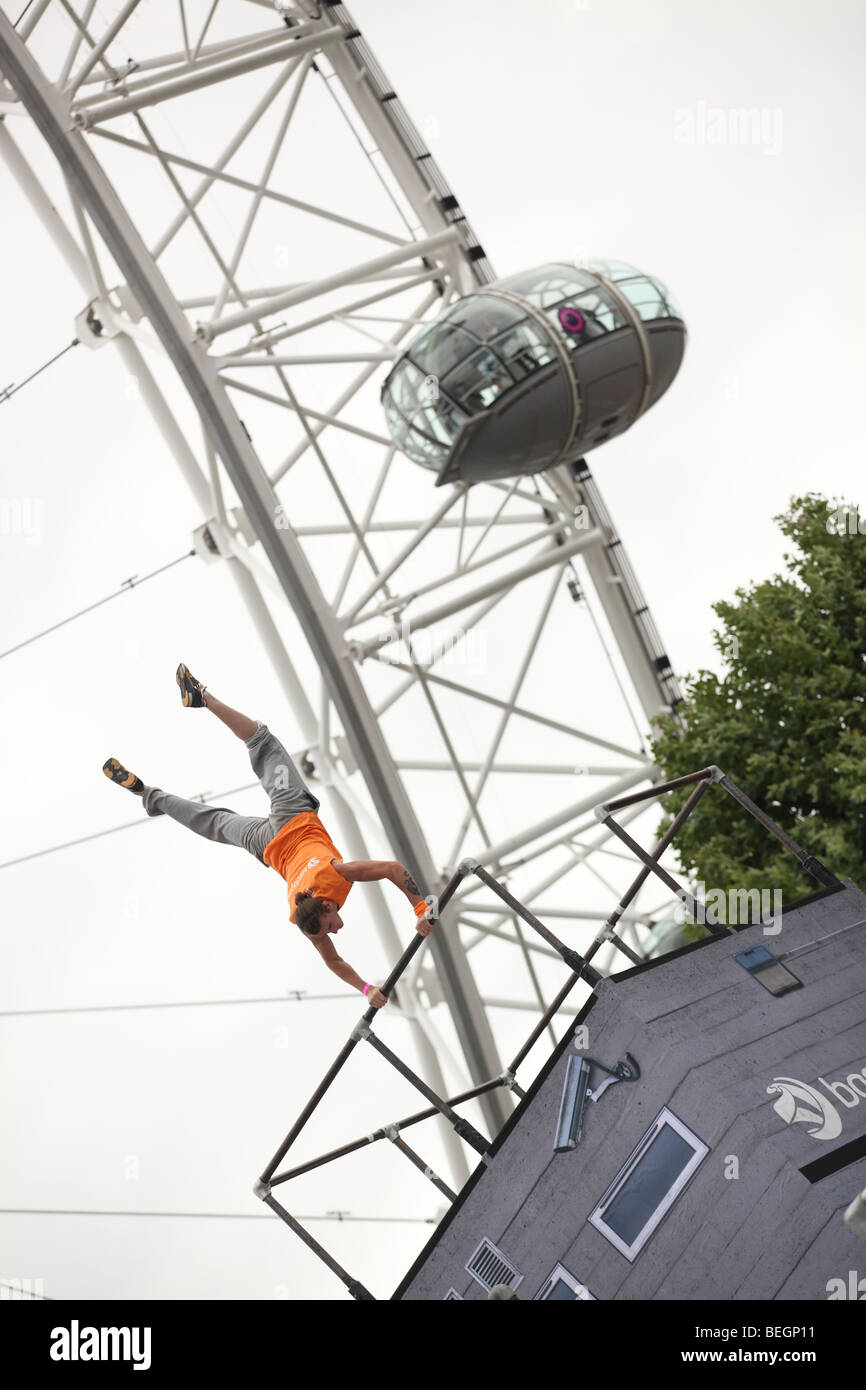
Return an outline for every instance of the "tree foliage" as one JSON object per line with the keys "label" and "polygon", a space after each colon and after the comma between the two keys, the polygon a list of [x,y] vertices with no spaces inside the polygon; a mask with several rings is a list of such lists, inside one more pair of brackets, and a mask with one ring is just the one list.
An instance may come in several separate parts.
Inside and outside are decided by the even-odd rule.
{"label": "tree foliage", "polygon": [[[852,505],[811,493],[791,499],[788,511],[775,519],[794,548],[784,556],[788,572],[735,591],[736,602],[721,601],[712,606],[721,623],[713,642],[727,667],[721,676],[705,669],[688,678],[678,716],[655,720],[652,748],[656,760],[670,779],[715,763],[794,839],[841,878],[851,878],[866,891],[866,521]],[[674,841],[684,867],[706,885],[726,892],[739,887],[780,890],[787,902],[819,887],[786,850],[721,788],[711,786]],[[664,829],[692,790],[689,786],[663,798]]]}

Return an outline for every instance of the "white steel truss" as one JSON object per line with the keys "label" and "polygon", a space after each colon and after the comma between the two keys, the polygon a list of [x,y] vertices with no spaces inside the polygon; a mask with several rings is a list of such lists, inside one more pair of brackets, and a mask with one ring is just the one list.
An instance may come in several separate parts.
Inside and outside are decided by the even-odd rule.
{"label": "white steel truss", "polygon": [[[0,13],[0,152],[82,286],[88,312],[79,321],[90,347],[113,339],[201,508],[198,553],[228,565],[275,668],[321,784],[329,789],[345,851],[355,858],[390,848],[433,894],[467,853],[498,874],[539,918],[556,916],[578,949],[597,932],[630,874],[591,809],[659,776],[642,742],[648,720],[678,699],[675,680],[611,519],[588,470],[560,467],[535,478],[434,491],[432,477],[398,453],[386,434],[377,388],[404,343],[453,299],[495,279],[486,254],[431,155],[342,4],[129,0],[98,23],[95,0],[33,0],[16,27]],[[479,1083],[501,1070],[499,1027],[515,1011],[546,1006],[545,945],[527,939],[513,913],[475,903],[476,889],[465,887],[450,918],[419,955],[401,997],[429,1082],[445,1095],[440,1059],[459,1045],[465,1077]],[[32,170],[14,120],[34,125],[58,159],[71,216]],[[167,358],[201,419],[201,436],[187,437],[147,358]],[[286,602],[300,623],[319,672],[317,694],[299,677],[285,645]],[[386,901],[374,891],[375,919],[392,959],[400,941]],[[660,907],[624,914],[623,930],[636,949]],[[484,1100],[487,1122],[498,1129],[509,1109],[504,1091]],[[449,1015],[456,1039],[441,1033]]]}

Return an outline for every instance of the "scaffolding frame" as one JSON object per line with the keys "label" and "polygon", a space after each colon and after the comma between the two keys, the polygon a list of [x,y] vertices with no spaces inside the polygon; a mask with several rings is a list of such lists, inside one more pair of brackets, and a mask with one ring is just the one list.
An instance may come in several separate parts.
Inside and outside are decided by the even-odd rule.
{"label": "scaffolding frame", "polygon": [[[522,1103],[528,1094],[516,1082],[517,1071],[580,979],[594,990],[603,977],[590,963],[603,944],[609,943],[634,966],[647,963],[618,935],[615,927],[650,874],[655,874],[695,914],[702,909],[709,934],[706,940],[734,934],[734,928],[717,920],[658,862],[710,786],[718,784],[795,857],[803,869],[825,887],[843,888],[843,883],[814,856],[800,846],[714,764],[703,769],[597,806],[594,815],[640,860],[642,867],[583,956],[563,942],[474,858],[464,858],[439,896],[429,896],[426,920],[437,924],[463,881],[472,875],[493,892],[558,954],[571,973],[509,1065],[496,1077],[448,1099],[441,1097],[374,1033],[372,1025],[378,1010],[370,1005],[356,1024],[334,1062],[254,1185],[253,1191],[343,1283],[357,1301],[377,1301],[364,1284],[346,1271],[274,1196],[273,1188],[386,1138],[452,1203],[458,1198],[419,1154],[400,1138],[402,1131],[440,1115],[451,1125],[455,1135],[487,1163],[496,1137],[488,1141],[455,1107],[503,1087],[513,1091]],[[429,1101],[428,1107],[289,1169],[277,1171],[360,1041],[367,1042]],[[613,817],[613,813],[690,785],[692,792],[650,854],[643,849]],[[427,938],[418,931],[380,988],[388,998]]]}

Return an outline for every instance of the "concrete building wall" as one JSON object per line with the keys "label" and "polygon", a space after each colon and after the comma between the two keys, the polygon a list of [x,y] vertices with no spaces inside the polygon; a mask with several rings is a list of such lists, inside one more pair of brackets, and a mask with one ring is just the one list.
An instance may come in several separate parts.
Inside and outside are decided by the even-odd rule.
{"label": "concrete building wall", "polygon": [[[589,1031],[584,1053],[611,1067],[629,1051],[641,1067],[640,1081],[612,1085],[596,1104],[586,1103],[583,1137],[575,1150],[555,1155],[553,1144],[572,1029],[512,1120],[488,1164],[481,1165],[394,1297],[441,1300],[452,1286],[464,1299],[487,1298],[486,1292],[464,1267],[486,1236],[524,1275],[517,1297],[532,1300],[559,1261],[599,1299],[825,1299],[828,1280],[866,1269],[866,1245],[843,1225],[841,1212],[866,1183],[866,1157],[815,1183],[799,1172],[804,1165],[866,1133],[866,1098],[847,1105],[821,1086],[863,1071],[866,1092],[866,898],[853,884],[790,908],[776,937],[755,926],[601,982],[579,1020]],[[711,1150],[633,1263],[586,1219],[664,1105]],[[785,1123],[767,1090],[777,1077],[794,1078],[823,1094],[840,1118],[842,1131],[830,1141],[813,1138],[806,1123]],[[753,943],[765,945],[801,980],[804,987],[774,998],[732,958]]]}

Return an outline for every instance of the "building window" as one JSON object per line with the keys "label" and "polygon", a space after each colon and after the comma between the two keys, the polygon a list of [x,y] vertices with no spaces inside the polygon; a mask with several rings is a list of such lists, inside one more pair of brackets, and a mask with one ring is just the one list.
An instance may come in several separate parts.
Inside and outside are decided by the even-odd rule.
{"label": "building window", "polygon": [[776,997],[802,987],[802,982],[769,951],[765,947],[758,945],[735,953],[733,958],[768,991]]}
{"label": "building window", "polygon": [[472,1277],[488,1291],[498,1284],[504,1284],[512,1288],[518,1287],[523,1277],[512,1263],[492,1242],[485,1238],[479,1245],[465,1267]]}
{"label": "building window", "polygon": [[664,1107],[634,1150],[588,1219],[628,1260],[633,1260],[646,1243],[710,1150],[668,1109]]}
{"label": "building window", "polygon": [[561,1264],[557,1264],[551,1274],[535,1296],[535,1301],[596,1301],[594,1295]]}

